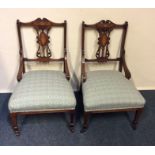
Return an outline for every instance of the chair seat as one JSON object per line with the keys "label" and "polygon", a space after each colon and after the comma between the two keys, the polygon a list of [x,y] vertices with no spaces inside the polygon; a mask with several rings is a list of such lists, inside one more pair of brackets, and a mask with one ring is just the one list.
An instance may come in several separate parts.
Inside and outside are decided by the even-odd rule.
{"label": "chair seat", "polygon": [[75,97],[70,84],[66,79],[64,73],[60,71],[50,71],[45,70],[41,71],[31,71],[24,74],[23,78],[19,84],[18,83],[10,99],[9,104],[9,108],[10,112],[22,112],[51,110],[54,109],[58,110],[75,109],[76,102]]}
{"label": "chair seat", "polygon": [[84,107],[85,111],[89,111],[108,110],[120,109],[135,108],[140,108],[144,107],[145,101],[145,100],[142,96],[139,91],[137,91],[132,81],[126,79],[123,74],[117,71],[109,71],[105,70],[107,71],[91,71],[87,73],[87,79],[82,88],[83,93],[83,97]]}

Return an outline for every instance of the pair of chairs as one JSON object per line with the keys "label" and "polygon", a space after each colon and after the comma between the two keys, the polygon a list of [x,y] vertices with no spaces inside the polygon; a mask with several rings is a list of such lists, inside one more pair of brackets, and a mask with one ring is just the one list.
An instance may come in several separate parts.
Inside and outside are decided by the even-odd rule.
{"label": "pair of chairs", "polygon": [[[41,19],[39,18],[31,22],[25,23],[17,20],[17,26],[20,50],[19,51],[20,59],[19,72],[18,70],[17,80],[20,81],[17,85],[9,101],[9,108],[12,125],[12,127],[16,135],[19,135],[20,133],[17,123],[17,115],[27,115],[49,113],[65,112],[70,114],[69,128],[72,132],[74,131],[75,113],[76,100],[71,86],[69,82],[70,76],[67,61],[67,50],[66,46],[67,26],[67,22],[61,23],[55,23],[45,18]],[[93,113],[135,111],[135,116],[132,125],[135,130],[140,115],[143,110],[145,102],[144,98],[141,95],[136,89],[131,81],[130,82],[131,75],[127,67],[125,60],[125,51],[124,47],[128,24],[126,21],[123,25],[118,25],[110,21],[105,21],[103,20],[95,24],[89,25],[82,22],[82,49],[81,72],[81,76],[82,82],[81,86],[83,95],[84,110],[83,125],[81,132],[85,132],[88,127],[89,115]],[[22,27],[31,27],[36,30],[37,36],[38,49],[36,53],[37,58],[29,59],[24,56],[21,32]],[[52,54],[48,44],[50,43],[49,32],[54,27],[62,27],[64,30],[64,57],[57,59],[51,58]],[[98,43],[98,47],[95,59],[89,59],[85,58],[85,33],[88,29],[97,30],[99,34]],[[25,72],[25,62],[28,62],[33,61],[47,63],[55,61],[62,62],[64,66],[64,72],[59,71],[43,70]],[[110,42],[110,32],[115,29],[123,29],[120,52],[120,56],[111,60],[108,46]],[[93,62],[104,64],[109,61],[119,61],[119,71],[105,71],[101,70],[95,71],[90,71],[86,72],[86,64]],[[125,76],[121,73],[124,68]]]}

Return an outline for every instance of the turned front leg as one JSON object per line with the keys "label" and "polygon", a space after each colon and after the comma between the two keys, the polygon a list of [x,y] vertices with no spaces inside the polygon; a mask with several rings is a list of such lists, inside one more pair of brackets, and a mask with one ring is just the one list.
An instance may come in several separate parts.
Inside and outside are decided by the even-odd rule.
{"label": "turned front leg", "polygon": [[20,135],[20,133],[17,123],[17,114],[16,113],[12,113],[10,114],[11,120],[12,129],[14,130],[14,131],[17,137],[18,136]]}

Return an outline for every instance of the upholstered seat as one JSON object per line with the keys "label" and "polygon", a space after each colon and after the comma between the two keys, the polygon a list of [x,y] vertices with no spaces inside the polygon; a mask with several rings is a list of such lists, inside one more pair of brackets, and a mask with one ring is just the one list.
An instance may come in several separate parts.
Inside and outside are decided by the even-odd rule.
{"label": "upholstered seat", "polygon": [[93,111],[98,110],[96,111],[105,110],[119,109],[136,108],[143,108],[144,106],[145,101],[141,94],[137,91],[134,85],[131,80],[126,79],[123,74],[117,71],[109,71],[105,70],[107,71],[91,71],[87,73],[87,79],[85,83],[83,85],[83,93],[84,107],[85,111]]}
{"label": "upholstered seat", "polygon": [[31,71],[24,74],[23,78],[19,84],[17,85],[11,98],[9,102],[9,108],[10,112],[19,112],[40,111],[46,111],[50,109],[56,110],[63,109],[75,109],[75,103],[76,105],[75,97],[70,84],[67,80],[64,73],[60,71],[52,71],[42,70],[40,71]]}

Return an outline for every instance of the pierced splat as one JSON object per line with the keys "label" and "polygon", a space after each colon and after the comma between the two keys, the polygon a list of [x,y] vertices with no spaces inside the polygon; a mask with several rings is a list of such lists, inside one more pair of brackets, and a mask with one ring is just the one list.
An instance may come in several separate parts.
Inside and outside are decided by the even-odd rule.
{"label": "pierced splat", "polygon": [[36,19],[36,20],[32,22],[32,25],[37,32],[37,43],[39,44],[37,52],[37,54],[36,54],[38,58],[47,58],[51,57],[52,54],[50,49],[49,46],[50,41],[49,40],[50,37],[48,35],[49,32],[53,24],[53,23],[48,20],[48,19],[45,18],[41,19],[40,18]]}
{"label": "pierced splat", "polygon": [[39,45],[37,52],[37,57],[42,58],[43,57],[47,57],[47,58],[51,57],[52,53],[51,55],[51,51],[48,44],[50,43],[49,39],[48,32],[47,30],[37,30],[37,34],[38,34],[37,38],[37,42]]}
{"label": "pierced splat", "polygon": [[110,32],[101,32],[103,31],[99,32],[99,36],[98,41],[99,46],[96,54],[96,59],[97,57],[98,62],[106,62],[108,58],[110,55],[108,47],[110,38],[109,37]]}
{"label": "pierced splat", "polygon": [[110,55],[109,50],[109,46],[108,48],[110,41],[109,43],[110,39],[110,32],[112,31],[115,24],[108,20],[106,21],[103,20],[98,23],[96,25],[97,30],[99,34],[98,43],[99,46],[97,51],[96,53],[96,57],[98,62],[107,62],[108,59]]}

